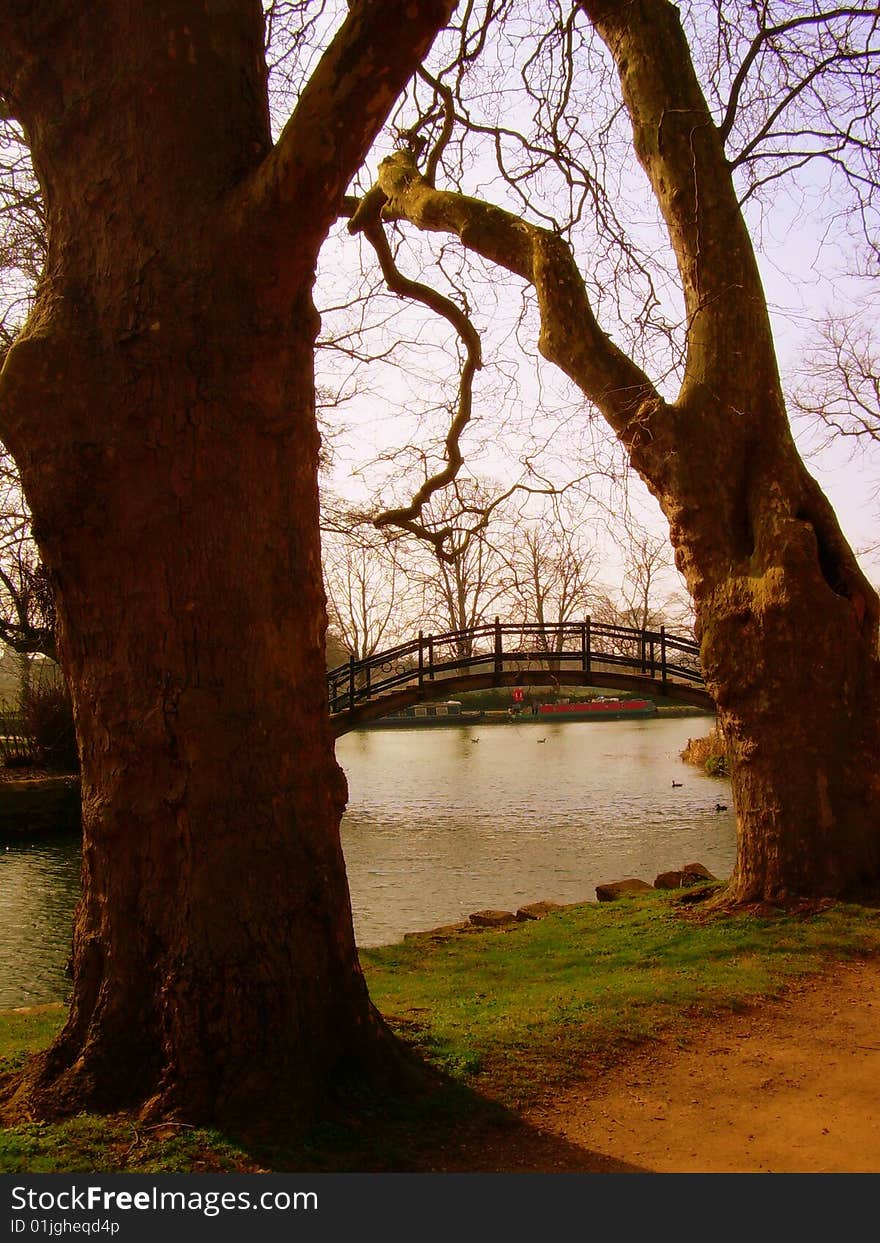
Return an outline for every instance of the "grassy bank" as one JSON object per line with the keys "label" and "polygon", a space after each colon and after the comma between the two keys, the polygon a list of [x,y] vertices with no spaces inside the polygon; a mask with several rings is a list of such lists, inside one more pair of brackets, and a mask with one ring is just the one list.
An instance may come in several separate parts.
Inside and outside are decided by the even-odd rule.
{"label": "grassy bank", "polygon": [[704,737],[690,739],[681,754],[682,760],[702,768],[709,776],[726,777],[729,772],[729,758],[726,745],[719,727],[716,725],[710,733]]}
{"label": "grassy bank", "polygon": [[[781,992],[792,979],[821,970],[838,959],[875,953],[880,949],[880,911],[838,904],[795,914],[746,914],[709,919],[660,892],[612,903],[568,908],[537,922],[438,940],[424,938],[361,953],[372,996],[395,1030],[444,1075],[443,1085],[417,1102],[358,1101],[358,1125],[347,1124],[344,1114],[305,1143],[291,1148],[281,1136],[255,1143],[185,1127],[140,1128],[131,1118],[98,1119],[82,1116],[60,1124],[27,1123],[0,1132],[0,1170],[133,1170],[397,1169],[440,1168],[462,1136],[513,1123],[517,1107],[615,1062],[628,1048],[665,1033],[687,1042],[696,1016],[735,1010]],[[64,1017],[59,1007],[0,1016],[0,1055],[7,1070],[49,1041]]]}

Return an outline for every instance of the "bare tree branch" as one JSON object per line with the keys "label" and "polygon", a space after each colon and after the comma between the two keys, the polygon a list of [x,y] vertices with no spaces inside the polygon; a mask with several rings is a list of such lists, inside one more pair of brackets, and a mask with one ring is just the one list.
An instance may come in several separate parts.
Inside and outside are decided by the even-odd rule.
{"label": "bare tree branch", "polygon": [[[569,249],[557,235],[521,220],[502,209],[464,195],[435,190],[419,173],[410,153],[398,152],[381,163],[378,184],[386,195],[390,211],[425,230],[456,233],[466,247],[535,285],[542,321],[540,352],[571,376],[603,412],[619,434],[624,435],[640,405],[656,393],[646,374],[615,346],[599,326],[593,314],[584,284]],[[566,305],[567,313],[564,322],[556,313],[557,305]],[[571,332],[571,319],[579,324],[579,333]]]}
{"label": "bare tree branch", "polygon": [[[763,49],[779,36],[807,26],[824,26],[843,18],[877,17],[876,6],[858,6],[856,7],[832,9],[799,16],[777,24],[760,28],[751,43],[733,78],[723,119],[718,129],[723,142],[729,137],[735,121],[741,93],[748,76]],[[792,90],[785,106],[796,96],[798,90]],[[803,79],[801,89],[807,85],[807,79]]]}
{"label": "bare tree branch", "polygon": [[360,209],[353,218],[350,227],[353,232],[362,232],[373,246],[389,289],[398,295],[421,303],[446,320],[456,329],[467,353],[460,374],[458,402],[445,439],[445,467],[425,480],[408,505],[386,510],[373,519],[376,528],[395,525],[424,536],[428,533],[417,522],[423,508],[433,494],[444,488],[455,478],[463,463],[460,439],[471,418],[473,381],[474,374],[482,366],[480,337],[467,315],[451,300],[425,284],[406,277],[398,269],[379,217],[380,202],[374,200],[376,208],[369,217]]}
{"label": "bare tree branch", "polygon": [[395,99],[429,49],[434,36],[450,16],[456,0],[424,0],[416,5],[405,0],[357,0],[299,96],[298,102],[275,147],[257,172],[257,184],[243,187],[243,202],[253,202],[255,191],[264,225],[286,235],[294,221],[302,254],[306,228],[318,247],[335,217],[346,187],[363,161]]}

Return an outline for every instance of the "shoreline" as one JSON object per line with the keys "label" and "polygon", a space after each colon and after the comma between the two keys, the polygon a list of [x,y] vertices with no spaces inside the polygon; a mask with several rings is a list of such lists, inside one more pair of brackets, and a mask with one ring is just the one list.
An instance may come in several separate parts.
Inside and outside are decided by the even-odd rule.
{"label": "shoreline", "polygon": [[382,718],[358,726],[350,732],[369,731],[379,729],[471,728],[483,725],[538,724],[545,726],[549,724],[560,724],[599,723],[613,721],[630,720],[646,722],[659,719],[682,718],[712,718],[716,714],[690,705],[657,706],[655,713],[641,714],[623,712],[591,715],[533,714],[526,712],[512,716],[505,710],[487,709],[479,713],[457,716],[394,718]]}

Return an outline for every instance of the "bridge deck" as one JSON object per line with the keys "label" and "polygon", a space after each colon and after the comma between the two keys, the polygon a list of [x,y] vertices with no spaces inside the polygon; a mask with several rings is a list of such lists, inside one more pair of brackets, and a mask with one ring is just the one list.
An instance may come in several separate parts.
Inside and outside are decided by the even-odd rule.
{"label": "bridge deck", "polygon": [[592,685],[632,690],[642,694],[660,694],[680,702],[710,709],[714,706],[700,670],[698,645],[691,639],[665,632],[594,624],[589,620],[552,626],[495,623],[437,635],[425,635],[359,661],[353,660],[327,673],[331,715],[336,735],[410,706],[467,691],[496,686],[535,685]]}

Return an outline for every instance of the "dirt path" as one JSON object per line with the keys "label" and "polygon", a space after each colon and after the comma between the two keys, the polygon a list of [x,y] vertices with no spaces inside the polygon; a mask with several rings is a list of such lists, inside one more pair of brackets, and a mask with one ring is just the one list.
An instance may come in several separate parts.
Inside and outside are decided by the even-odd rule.
{"label": "dirt path", "polygon": [[633,1052],[611,1070],[585,1077],[583,1081],[520,1113],[476,1118],[436,1147],[422,1148],[413,1168],[438,1171],[629,1172],[880,1172],[880,958],[833,966],[827,974],[792,985],[783,999],[762,1003],[742,1013],[695,1021],[683,1046],[670,1037]]}
{"label": "dirt path", "polygon": [[[637,1052],[615,1068],[527,1112],[523,1119],[542,1153],[531,1167],[576,1169],[579,1150],[583,1169],[637,1169],[664,1172],[880,1172],[880,964],[877,960],[836,966],[831,974],[794,985],[783,1000],[764,1003],[744,1013],[695,1024],[685,1048],[668,1041]],[[521,1133],[513,1168],[530,1167]]]}

